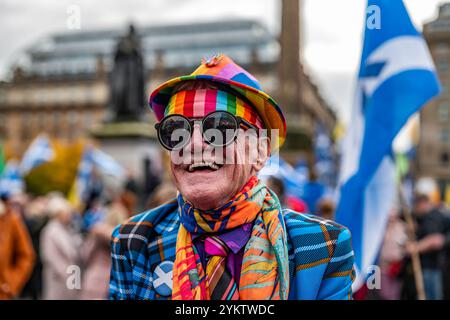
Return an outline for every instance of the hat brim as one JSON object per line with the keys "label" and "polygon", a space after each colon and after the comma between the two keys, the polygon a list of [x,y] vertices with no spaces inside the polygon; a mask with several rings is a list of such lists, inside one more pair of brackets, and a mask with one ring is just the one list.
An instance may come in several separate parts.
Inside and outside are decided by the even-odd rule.
{"label": "hat brim", "polygon": [[272,138],[271,131],[273,129],[278,129],[278,148],[282,146],[286,137],[286,122],[283,114],[279,106],[269,95],[262,91],[247,85],[228,79],[216,76],[206,75],[188,75],[174,78],[162,84],[153,91],[149,99],[149,106],[154,112],[158,121],[159,121],[164,117],[164,113],[173,91],[174,87],[182,82],[196,80],[207,80],[212,82],[216,82],[228,85],[242,94],[250,101],[257,112],[268,131],[269,137]]}

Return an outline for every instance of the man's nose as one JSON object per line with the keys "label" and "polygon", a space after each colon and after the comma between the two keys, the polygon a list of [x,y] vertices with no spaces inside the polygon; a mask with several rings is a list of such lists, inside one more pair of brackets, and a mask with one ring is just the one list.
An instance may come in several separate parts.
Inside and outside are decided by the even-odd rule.
{"label": "man's nose", "polygon": [[196,123],[193,127],[193,132],[191,138],[191,146],[193,150],[192,149],[193,152],[198,151],[203,151],[203,150],[207,145],[203,139],[202,133],[201,130],[200,125]]}

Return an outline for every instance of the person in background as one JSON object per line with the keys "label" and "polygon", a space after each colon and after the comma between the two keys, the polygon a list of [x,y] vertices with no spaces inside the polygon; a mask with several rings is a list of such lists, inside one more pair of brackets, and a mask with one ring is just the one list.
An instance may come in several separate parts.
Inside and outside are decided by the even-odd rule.
{"label": "person in background", "polygon": [[288,195],[286,198],[286,207],[291,210],[302,213],[310,213],[310,211],[306,202],[302,199],[292,195]]}
{"label": "person in background", "polygon": [[325,219],[330,220],[334,220],[335,209],[335,205],[333,201],[329,199],[325,198],[323,198],[318,202],[317,207],[317,215]]}
{"label": "person in background", "polygon": [[80,266],[79,255],[79,249],[81,242],[81,238],[71,228],[73,209],[67,200],[58,196],[54,196],[49,200],[48,209],[50,220],[42,232],[40,242],[41,242],[40,253],[43,266],[43,299],[50,300],[64,300],[77,299],[80,291],[76,288],[67,287],[68,271],[70,266]]}
{"label": "person in background", "polygon": [[121,194],[121,200],[123,205],[127,208],[128,214],[130,216],[136,213],[137,207],[142,206],[142,203],[139,201],[142,196],[143,190],[139,186],[139,184],[136,178],[134,170],[131,168],[126,168],[126,178],[124,182],[124,186],[123,190]]}
{"label": "person in background", "polygon": [[421,194],[415,198],[414,213],[416,225],[416,231],[417,241],[406,243],[406,250],[408,254],[415,252],[420,253],[426,299],[431,300],[441,300],[443,297],[443,277],[442,272],[445,256],[444,248],[448,243],[448,237],[450,230],[450,219],[443,214],[438,208],[433,205],[427,195]]}
{"label": "person in background", "polygon": [[160,171],[156,169],[150,157],[149,157],[144,160],[145,162],[145,168],[144,189],[144,196],[147,200],[148,199],[153,195],[158,186],[162,185],[165,182],[161,180],[161,175],[157,172],[161,173]]}
{"label": "person in background", "polygon": [[[443,287],[444,295],[444,300],[450,300],[450,276],[449,272],[445,272],[445,270],[450,270],[450,245],[446,245],[448,246],[445,246],[445,261],[443,271],[444,269],[443,275],[444,289]],[[442,211],[443,211],[446,218],[446,219],[450,219],[450,211],[448,206],[443,205],[442,207]],[[446,243],[450,243],[450,235],[446,235]]]}
{"label": "person in background", "polygon": [[28,280],[32,272],[35,260],[35,253],[28,233],[19,215],[10,205],[8,195],[1,195],[0,198],[0,300],[13,299],[17,297]]}
{"label": "person in background", "polygon": [[152,209],[157,207],[171,200],[176,198],[177,194],[177,191],[175,187],[172,183],[166,182],[168,183],[163,183],[158,186],[151,195],[147,201],[146,205],[146,209]]}
{"label": "person in background", "polygon": [[283,182],[281,179],[274,176],[270,176],[267,181],[267,186],[277,195],[279,200],[282,207],[282,208],[286,208],[286,207],[285,187]]}
{"label": "person in background", "polygon": [[80,228],[83,233],[89,231],[92,226],[99,222],[103,221],[106,215],[106,209],[102,202],[103,200],[100,195],[91,194],[90,198],[85,202],[87,203],[86,208],[82,216],[81,224]]}
{"label": "person in background", "polygon": [[404,247],[407,240],[406,225],[399,215],[399,211],[395,207],[390,214],[379,260],[379,263],[381,271],[381,286],[379,294],[381,299],[390,300],[399,300],[400,298],[402,284],[399,276],[402,268],[403,261],[405,254],[405,249]]}
{"label": "person in background", "polygon": [[9,196],[8,199],[8,206],[10,207],[12,211],[16,212],[21,217],[22,221],[26,221],[25,213],[25,209],[28,204],[30,200],[28,194],[21,192],[20,193],[16,193]]}
{"label": "person in background", "polygon": [[81,288],[80,299],[84,300],[101,299],[106,299],[108,296],[109,282],[109,273],[111,268],[110,247],[110,238],[115,226],[125,221],[128,217],[128,212],[121,202],[120,198],[121,190],[114,190],[108,185],[108,203],[102,206],[96,219],[91,220],[89,224],[85,224],[85,231],[87,234],[80,251],[83,268],[83,276]]}

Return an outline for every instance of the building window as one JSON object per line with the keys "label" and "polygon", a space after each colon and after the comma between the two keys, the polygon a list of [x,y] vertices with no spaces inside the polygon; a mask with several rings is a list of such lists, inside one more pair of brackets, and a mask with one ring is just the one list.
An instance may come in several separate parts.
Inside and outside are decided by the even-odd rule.
{"label": "building window", "polygon": [[443,122],[447,122],[449,118],[449,107],[448,103],[442,103],[438,105],[438,117],[439,121]]}
{"label": "building window", "polygon": [[449,67],[449,64],[447,60],[442,60],[444,59],[437,61],[437,68],[438,72],[443,73],[449,72],[448,71]]}
{"label": "building window", "polygon": [[72,110],[68,112],[68,121],[69,125],[76,125],[78,122],[78,112],[74,110]]}
{"label": "building window", "polygon": [[446,143],[450,142],[449,141],[449,132],[448,128],[443,128],[440,133],[440,136],[441,142]]}
{"label": "building window", "polygon": [[37,118],[38,120],[38,130],[39,132],[43,132],[47,131],[47,127],[48,125],[46,121],[47,115],[46,111],[42,111],[42,109],[38,114]]}
{"label": "building window", "polygon": [[78,137],[79,130],[78,126],[78,122],[79,114],[77,111],[73,110],[72,110],[68,113],[67,118],[68,116],[68,126],[67,131],[68,129],[67,135],[70,140],[72,140]]}
{"label": "building window", "polygon": [[28,140],[32,138],[33,137],[32,122],[33,117],[32,116],[30,113],[23,113],[21,119],[21,125],[22,139],[24,140]]}
{"label": "building window", "polygon": [[60,113],[56,111],[53,111],[52,115],[53,119],[52,121],[53,135],[55,137],[59,137],[60,135],[59,128],[60,130],[60,119],[61,121]]}
{"label": "building window", "polygon": [[448,55],[448,45],[446,43],[442,43],[442,42],[437,44],[434,50],[435,54],[440,55]]}
{"label": "building window", "polygon": [[90,112],[85,112],[84,117],[84,123],[86,128],[88,129],[92,129],[92,127],[95,123],[95,118],[94,120],[95,114]]}
{"label": "building window", "polygon": [[446,80],[442,80],[441,83],[442,86],[441,87],[442,91],[441,89],[441,97],[446,98],[448,97],[448,82]]}
{"label": "building window", "polygon": [[0,140],[5,139],[6,137],[7,129],[6,122],[6,114],[1,114],[0,117]]}
{"label": "building window", "polygon": [[0,90],[0,104],[2,104],[6,102],[6,94],[5,90],[1,89]]}

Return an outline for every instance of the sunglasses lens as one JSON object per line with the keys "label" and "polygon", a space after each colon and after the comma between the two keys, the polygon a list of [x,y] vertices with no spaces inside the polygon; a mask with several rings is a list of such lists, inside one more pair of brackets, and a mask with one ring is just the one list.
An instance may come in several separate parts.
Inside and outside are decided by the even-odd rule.
{"label": "sunglasses lens", "polygon": [[191,128],[188,120],[180,116],[175,115],[164,119],[161,123],[158,131],[161,144],[166,148],[170,150],[179,149],[183,148],[189,141],[191,134],[190,132]]}
{"label": "sunglasses lens", "polygon": [[231,114],[227,112],[214,112],[206,116],[203,121],[203,134],[205,141],[212,145],[217,146],[223,146],[229,143],[234,139],[238,125],[236,118]]}

